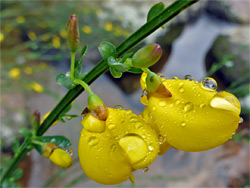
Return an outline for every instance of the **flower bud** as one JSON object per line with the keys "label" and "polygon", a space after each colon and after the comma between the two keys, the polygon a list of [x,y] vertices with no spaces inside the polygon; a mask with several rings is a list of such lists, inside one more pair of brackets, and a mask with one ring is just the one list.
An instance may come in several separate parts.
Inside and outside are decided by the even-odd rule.
{"label": "flower bud", "polygon": [[134,67],[139,68],[147,68],[155,64],[160,58],[162,54],[162,50],[160,46],[157,44],[151,44],[137,51],[132,58],[132,63]]}
{"label": "flower bud", "polygon": [[78,20],[75,14],[72,14],[69,19],[67,26],[67,40],[69,48],[71,52],[75,52],[78,49],[79,45],[79,33],[78,24]]}
{"label": "flower bud", "polygon": [[54,150],[52,154],[51,154],[49,158],[54,164],[63,168],[69,168],[72,164],[72,158],[70,154],[63,150],[59,148],[58,148]]}
{"label": "flower bud", "polygon": [[43,149],[42,147],[44,157],[49,158],[54,149],[58,148],[59,147],[55,144],[51,143],[46,143],[43,145]]}
{"label": "flower bud", "polygon": [[31,123],[32,127],[38,127],[40,124],[40,112],[37,110],[36,110],[31,117]]}

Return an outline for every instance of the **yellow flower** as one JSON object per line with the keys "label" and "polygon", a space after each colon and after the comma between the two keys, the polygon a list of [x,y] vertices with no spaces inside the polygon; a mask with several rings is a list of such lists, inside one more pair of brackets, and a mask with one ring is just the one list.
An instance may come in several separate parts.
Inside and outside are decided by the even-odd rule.
{"label": "yellow flower", "polygon": [[61,46],[60,37],[56,36],[54,36],[52,40],[52,43],[55,48],[59,48]]}
{"label": "yellow flower", "polygon": [[108,116],[106,121],[99,120],[90,113],[86,115],[82,121],[83,127],[80,138],[78,151],[80,163],[83,170],[89,178],[99,183],[110,185],[120,183],[130,178],[133,180],[132,170],[142,169],[150,165],[154,161],[158,154],[159,150],[159,145],[156,133],[152,130],[150,126],[137,116],[130,111],[126,111],[122,109],[118,109],[108,108]]}
{"label": "yellow flower", "polygon": [[35,33],[34,32],[30,32],[29,31],[28,36],[30,39],[31,40],[35,40],[37,37]]}
{"label": "yellow flower", "polygon": [[19,68],[12,68],[9,72],[9,76],[14,79],[19,79],[21,74],[21,72]]}
{"label": "yellow flower", "polygon": [[56,165],[63,168],[69,168],[72,164],[72,158],[70,154],[63,150],[59,148],[58,148],[53,151],[53,152],[49,157],[49,158],[51,161],[52,162]]}
{"label": "yellow flower", "polygon": [[30,67],[26,67],[25,66],[24,71],[27,75],[31,75],[33,72],[32,68]]}
{"label": "yellow flower", "polygon": [[65,39],[67,37],[67,33],[65,29],[61,29],[60,32],[60,36]]}
{"label": "yellow flower", "polygon": [[22,23],[26,22],[25,21],[25,18],[23,16],[19,16],[16,18],[16,22],[21,24]]}
{"label": "yellow flower", "polygon": [[32,89],[36,92],[40,93],[44,91],[44,90],[43,86],[35,82],[34,82],[29,86],[31,86],[31,90]]}
{"label": "yellow flower", "polygon": [[43,34],[42,36],[42,40],[46,42],[48,42],[50,38],[50,35],[46,34]]}
{"label": "yellow flower", "polygon": [[[147,118],[147,121],[158,134],[162,136],[163,143],[168,143],[172,146],[178,149],[189,152],[202,151],[214,148],[221,145],[228,140],[235,132],[238,127],[240,120],[239,116],[241,108],[239,101],[234,95],[226,92],[217,92],[216,89],[217,84],[212,78],[206,78],[200,83],[191,79],[186,79],[184,80],[175,78],[168,80],[162,79],[162,83],[173,96],[163,97],[159,92],[151,93],[148,97],[147,106],[142,114],[141,113],[142,118]],[[144,88],[144,84],[142,80],[142,85]],[[143,80],[145,75],[143,75]]]}
{"label": "yellow flower", "polygon": [[1,31],[0,33],[0,41],[1,43],[4,39],[4,35]]}
{"label": "yellow flower", "polygon": [[82,31],[86,34],[90,34],[92,31],[91,27],[86,25],[82,27]]}
{"label": "yellow flower", "polygon": [[104,29],[107,31],[112,31],[113,27],[113,26],[112,22],[108,21],[105,25]]}

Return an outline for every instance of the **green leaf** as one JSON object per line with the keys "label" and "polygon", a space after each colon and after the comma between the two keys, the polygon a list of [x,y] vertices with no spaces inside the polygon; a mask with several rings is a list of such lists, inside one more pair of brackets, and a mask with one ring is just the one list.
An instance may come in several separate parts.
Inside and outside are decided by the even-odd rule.
{"label": "green leaf", "polygon": [[120,78],[122,76],[122,72],[118,72],[113,68],[115,67],[110,67],[110,71],[111,75],[115,78]]}
{"label": "green leaf", "polygon": [[88,45],[84,46],[82,50],[79,58],[75,63],[75,69],[74,74],[75,72],[75,78],[79,78],[81,74],[82,68],[83,57],[85,56],[87,52],[88,46],[86,46]]}
{"label": "green leaf", "polygon": [[20,179],[21,178],[23,174],[23,170],[22,169],[18,169],[14,171],[11,177],[11,179],[15,181],[16,180]]}
{"label": "green leaf", "polygon": [[19,131],[19,133],[23,135],[24,137],[28,137],[33,135],[32,134],[30,130],[26,128],[21,128]]}
{"label": "green leaf", "polygon": [[161,13],[165,8],[165,5],[161,2],[156,4],[149,10],[147,17],[147,22],[151,21],[151,20]]}
{"label": "green leaf", "polygon": [[62,111],[61,115],[62,115],[70,111],[72,107],[72,104],[69,105]]}
{"label": "green leaf", "polygon": [[122,58],[121,63],[124,63],[127,59],[128,58],[133,54],[133,52],[129,52],[131,53],[125,54]]}
{"label": "green leaf", "polygon": [[131,68],[126,72],[130,72],[136,74],[142,74],[143,73],[142,69],[138,68]]}
{"label": "green leaf", "polygon": [[67,138],[63,136],[42,136],[44,137],[40,137],[39,140],[40,141],[46,143],[53,143],[57,145],[59,146],[57,147],[64,148],[69,147],[71,144],[70,140]]}
{"label": "green leaf", "polygon": [[113,57],[109,57],[108,60],[108,65],[114,69],[115,69],[116,72],[122,72],[120,73],[127,71],[129,68],[127,65],[117,62],[115,58]]}
{"label": "green leaf", "polygon": [[11,188],[12,181],[11,183],[9,180],[5,180],[2,184],[2,187],[5,188]]}
{"label": "green leaf", "polygon": [[57,75],[56,79],[56,83],[63,86],[64,87],[70,90],[71,88],[72,90],[75,86],[69,77],[68,78],[65,74],[61,73]]}
{"label": "green leaf", "polygon": [[105,61],[107,61],[109,57],[114,56],[112,57],[117,57],[116,49],[114,45],[108,42],[103,42],[99,45],[98,49],[102,57]]}
{"label": "green leaf", "polygon": [[17,152],[20,145],[18,137],[17,139],[16,137],[12,145],[12,149],[14,152],[15,154]]}
{"label": "green leaf", "polygon": [[40,155],[44,155],[43,154],[42,146],[38,145],[34,145],[34,147],[38,152]]}

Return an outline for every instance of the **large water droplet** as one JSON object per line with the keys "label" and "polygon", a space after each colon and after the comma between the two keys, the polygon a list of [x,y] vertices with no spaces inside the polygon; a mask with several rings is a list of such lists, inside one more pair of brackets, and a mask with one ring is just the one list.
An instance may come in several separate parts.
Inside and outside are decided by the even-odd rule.
{"label": "large water droplet", "polygon": [[90,146],[94,146],[97,145],[99,141],[96,137],[92,136],[88,139],[88,143]]}
{"label": "large water droplet", "polygon": [[189,75],[187,75],[183,78],[186,80],[194,81],[192,80],[194,79],[193,76]]}
{"label": "large water droplet", "polygon": [[194,106],[191,102],[187,102],[189,103],[186,103],[184,107],[184,111],[188,112],[192,110]]}
{"label": "large water droplet", "polygon": [[138,120],[136,116],[134,116],[130,118],[130,122],[133,123],[138,122]]}
{"label": "large water droplet", "polygon": [[166,104],[167,103],[163,100],[159,102],[159,106],[164,107]]}
{"label": "large water droplet", "polygon": [[174,80],[178,80],[178,77],[175,76],[171,78]]}
{"label": "large water droplet", "polygon": [[205,104],[204,102],[200,104],[200,107],[201,109],[206,107],[206,102]]}
{"label": "large water droplet", "polygon": [[242,117],[240,117],[240,119],[239,123],[243,123],[243,121],[244,121]]}
{"label": "large water droplet", "polygon": [[72,158],[73,154],[73,151],[71,149],[67,149],[66,151],[65,149],[66,153],[68,153]]}
{"label": "large water droplet", "polygon": [[117,109],[123,109],[125,108],[121,105],[115,105],[114,108]]}
{"label": "large water droplet", "polygon": [[108,126],[108,129],[112,130],[115,129],[116,125],[114,123],[110,123]]}
{"label": "large water droplet", "polygon": [[147,167],[143,169],[143,172],[146,173],[149,171],[149,168]]}
{"label": "large water droplet", "polygon": [[212,90],[216,90],[217,88],[217,83],[213,78],[207,77],[202,80],[202,84],[203,88]]}
{"label": "large water droplet", "polygon": [[82,115],[80,119],[81,120],[83,120],[85,116],[86,115]]}
{"label": "large water droplet", "polygon": [[179,90],[179,92],[183,93],[184,92],[184,88],[182,87],[180,87]]}

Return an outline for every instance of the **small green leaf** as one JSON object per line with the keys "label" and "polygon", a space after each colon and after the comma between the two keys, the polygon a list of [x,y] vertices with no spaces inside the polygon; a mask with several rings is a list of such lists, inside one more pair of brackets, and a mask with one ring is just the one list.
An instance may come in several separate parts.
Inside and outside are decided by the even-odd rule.
{"label": "small green leaf", "polygon": [[19,131],[19,133],[23,135],[24,137],[28,137],[33,135],[32,134],[30,130],[26,128],[21,128]]}
{"label": "small green leaf", "polygon": [[75,78],[79,78],[81,74],[82,68],[83,57],[85,56],[87,52],[88,46],[86,46],[88,45],[84,46],[82,50],[79,58],[75,63],[75,72],[74,70],[75,74]]}
{"label": "small green leaf", "polygon": [[78,117],[79,117],[79,115],[73,114],[65,114],[65,116],[73,118]]}
{"label": "small green leaf", "polygon": [[126,72],[130,72],[136,74],[142,74],[143,73],[142,69],[138,68],[131,68]]}
{"label": "small green leaf", "polygon": [[109,57],[108,60],[108,65],[114,69],[115,69],[116,72],[124,72],[128,70],[129,68],[127,65],[117,62],[115,58],[113,57]]}
{"label": "small green leaf", "polygon": [[60,114],[59,119],[62,123],[65,123],[65,120],[63,119],[63,115],[61,115]]}
{"label": "small green leaf", "polygon": [[108,58],[112,56],[115,57],[117,56],[116,49],[114,45],[108,42],[103,42],[99,45],[98,49],[103,59],[106,61],[108,60]]}
{"label": "small green leaf", "polygon": [[34,145],[34,147],[38,152],[40,155],[44,155],[43,154],[42,146],[38,145]]}
{"label": "small green leaf", "polygon": [[17,152],[20,145],[18,137],[17,139],[16,137],[12,145],[12,149],[14,152],[15,154]]}
{"label": "small green leaf", "polygon": [[62,115],[70,111],[72,107],[72,104],[69,105],[62,111],[61,115]]}
{"label": "small green leaf", "polygon": [[114,67],[110,67],[110,71],[111,75],[115,78],[120,78],[122,76],[122,72],[117,72]]}
{"label": "small green leaf", "polygon": [[73,89],[75,86],[69,77],[68,78],[65,74],[61,73],[57,75],[56,79],[56,83],[63,86],[64,87],[68,89]]}
{"label": "small green leaf", "polygon": [[132,55],[133,55],[133,52],[129,52],[131,53],[125,54],[122,58],[121,63],[124,63],[127,59],[128,58]]}
{"label": "small green leaf", "polygon": [[22,169],[18,169],[16,170],[15,170],[11,177],[11,179],[15,181],[16,180],[20,179],[21,178],[23,174],[23,170]]}
{"label": "small green leaf", "polygon": [[165,5],[161,2],[156,4],[149,10],[147,17],[147,22],[151,21],[151,20],[161,13],[165,8]]}
{"label": "small green leaf", "polygon": [[57,145],[59,146],[57,147],[64,148],[69,147],[71,144],[70,140],[67,138],[63,136],[42,136],[44,137],[40,137],[39,140],[40,141],[46,143],[53,143]]}

